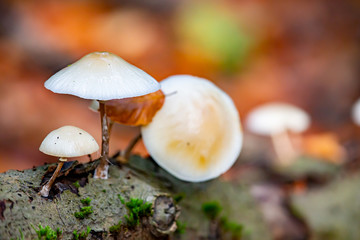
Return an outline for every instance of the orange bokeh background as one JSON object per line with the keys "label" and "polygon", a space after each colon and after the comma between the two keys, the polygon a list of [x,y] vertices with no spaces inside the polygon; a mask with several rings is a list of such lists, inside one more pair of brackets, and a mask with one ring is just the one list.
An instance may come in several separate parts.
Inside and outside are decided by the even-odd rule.
{"label": "orange bokeh background", "polygon": [[[72,96],[55,94],[45,89],[43,84],[52,74],[90,52],[97,51],[109,51],[118,55],[147,72],[159,81],[173,74],[190,74],[210,79],[232,97],[243,120],[252,108],[263,103],[273,101],[285,101],[301,107],[310,113],[313,123],[308,133],[312,146],[318,142],[327,155],[334,144],[341,144],[358,136],[359,129],[351,122],[350,113],[352,104],[360,95],[359,46],[360,35],[359,30],[360,3],[354,0],[340,1],[302,1],[225,0],[209,1],[159,0],[87,1],[75,0],[21,1],[11,0],[0,3],[0,110],[0,173],[9,169],[23,169],[57,160],[39,152],[38,147],[45,136],[54,129],[64,125],[75,125],[89,132],[100,142],[100,120],[98,114],[87,109],[91,101]],[[110,153],[123,149],[133,136],[138,132],[137,128],[115,125],[111,138]],[[136,153],[147,154],[144,146],[140,144],[135,148]],[[313,138],[319,134],[330,137]],[[310,146],[309,151],[316,152],[316,148]]]}

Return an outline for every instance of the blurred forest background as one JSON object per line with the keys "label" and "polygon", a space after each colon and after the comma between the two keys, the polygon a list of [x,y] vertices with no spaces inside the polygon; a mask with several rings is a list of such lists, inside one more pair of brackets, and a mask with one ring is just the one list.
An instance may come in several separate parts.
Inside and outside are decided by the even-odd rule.
{"label": "blurred forest background", "polygon": [[[293,1],[233,0],[194,1],[178,0],[114,0],[94,1],[90,0],[32,1],[5,0],[0,2],[0,110],[0,173],[9,169],[24,169],[47,162],[53,162],[57,160],[39,152],[38,148],[45,135],[54,129],[66,124],[78,126],[89,132],[100,142],[99,115],[88,110],[89,101],[72,96],[55,94],[45,89],[42,84],[54,73],[90,52],[97,51],[108,51],[116,54],[146,71],[160,81],[172,74],[190,74],[210,79],[232,97],[243,120],[252,108],[266,102],[281,101],[292,103],[304,109],[311,115],[312,121],[311,129],[304,136],[305,144],[307,138],[314,146],[306,150],[322,158],[331,158],[341,150],[354,157],[356,148],[345,149],[353,146],[360,132],[358,127],[353,124],[350,117],[351,106],[360,95],[360,48],[360,2],[355,0],[339,1],[335,0],[323,1],[297,0]],[[124,147],[139,129],[117,125],[112,135],[111,148],[112,153]],[[146,154],[144,147],[139,145],[134,152]]]}
{"label": "blurred forest background", "polygon": [[[273,239],[306,239],[308,223],[314,229],[321,229],[317,239],[359,239],[360,231],[357,226],[360,218],[359,192],[358,187],[360,167],[360,127],[353,123],[351,116],[352,106],[360,96],[360,0],[294,0],[290,1],[240,0],[101,0],[50,0],[42,1],[2,0],[0,7],[0,173],[12,169],[22,170],[58,160],[37,151],[41,142],[49,132],[64,125],[75,125],[89,132],[100,144],[101,140],[100,120],[98,114],[88,109],[90,101],[73,96],[55,94],[44,88],[43,84],[54,73],[92,51],[108,51],[116,54],[147,72],[159,81],[173,74],[189,74],[210,79],[232,97],[239,111],[244,129],[244,145],[239,160],[221,179],[233,183],[246,184],[260,178],[262,183],[252,188],[253,195],[258,201],[271,228]],[[307,111],[311,118],[311,127],[298,138],[293,139],[301,149],[301,159],[308,159],[306,167],[301,171],[301,164],[292,168],[279,170],[268,166],[275,155],[270,139],[250,134],[244,123],[249,112],[257,106],[273,101],[291,103]],[[140,129],[115,124],[112,132],[110,150],[111,154],[124,148]],[[300,221],[301,217],[288,216],[282,221],[283,214],[290,213],[288,192],[297,207],[305,217],[307,221]],[[147,156],[146,149],[140,144],[135,147],[135,152]],[[300,234],[301,238],[275,237],[284,235],[284,231],[294,231],[289,236]],[[281,209],[276,214],[266,209]],[[309,188],[315,190],[315,195],[311,195]],[[258,176],[265,173],[266,177]]]}

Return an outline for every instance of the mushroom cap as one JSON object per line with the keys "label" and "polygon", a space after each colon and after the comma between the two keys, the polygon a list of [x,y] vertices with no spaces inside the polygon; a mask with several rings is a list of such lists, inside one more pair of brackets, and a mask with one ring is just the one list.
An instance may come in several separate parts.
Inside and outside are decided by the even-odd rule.
{"label": "mushroom cap", "polygon": [[39,150],[44,153],[48,155],[59,157],[77,157],[89,154],[95,152],[100,148],[95,140],[90,134],[83,130],[79,128],[72,126],[64,126],[55,130],[54,130],[47,135],[41,144]]}
{"label": "mushroom cap", "polygon": [[106,52],[94,52],[89,54],[72,64],[56,73],[45,82],[45,88],[57,93],[74,95],[82,98],[89,99],[102,100],[119,99],[144,95],[154,92],[160,89],[160,84],[152,77],[140,69],[130,64],[121,58],[114,54]]}
{"label": "mushroom cap", "polygon": [[289,104],[283,103],[269,103],[258,107],[255,109],[248,115],[246,123],[248,129],[253,132],[258,134],[267,136],[284,132],[287,130],[298,133],[305,131],[309,127],[310,123],[310,118],[308,114],[304,111],[297,107]]}
{"label": "mushroom cap", "polygon": [[239,156],[242,145],[242,133],[239,115],[237,110],[231,98],[225,93],[208,80],[188,75],[176,75],[163,80],[161,83],[162,90],[166,96],[164,104],[161,109],[157,112],[151,123],[141,128],[144,143],[149,153],[160,166],[176,177],[186,181],[196,182],[205,181],[217,177],[228,170],[233,164]]}
{"label": "mushroom cap", "polygon": [[358,99],[354,104],[352,108],[352,119],[355,124],[360,125],[360,99]]}

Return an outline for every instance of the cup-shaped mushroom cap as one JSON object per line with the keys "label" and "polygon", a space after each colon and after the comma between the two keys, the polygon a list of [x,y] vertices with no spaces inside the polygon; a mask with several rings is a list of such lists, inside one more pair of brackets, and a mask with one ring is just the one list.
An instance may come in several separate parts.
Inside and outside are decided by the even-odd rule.
{"label": "cup-shaped mushroom cap", "polygon": [[45,87],[50,90],[56,93],[69,94],[88,99],[102,100],[119,99],[144,95],[154,92],[160,89],[160,84],[153,78],[151,76],[140,69],[130,64],[121,58],[114,54],[106,52],[95,52],[89,54],[72,64],[56,73],[45,82]]}
{"label": "cup-shaped mushroom cap", "polygon": [[360,99],[358,99],[354,104],[352,108],[352,119],[355,124],[360,125]]}
{"label": "cup-shaped mushroom cap", "polygon": [[166,97],[163,107],[158,111],[150,124],[141,128],[144,143],[149,153],[159,165],[177,178],[187,181],[195,182],[204,181],[217,177],[229,169],[239,156],[242,145],[242,134],[239,115],[237,110],[231,98],[225,93],[208,80],[187,75],[178,75],[167,78],[161,82],[162,90]]}
{"label": "cup-shaped mushroom cap", "polygon": [[41,144],[39,150],[44,153],[48,155],[59,157],[77,157],[89,154],[96,152],[100,148],[95,140],[90,134],[83,130],[79,128],[72,126],[64,126],[49,133],[45,138]]}
{"label": "cup-shaped mushroom cap", "polygon": [[309,127],[310,123],[310,118],[308,114],[304,111],[299,108],[289,104],[283,103],[269,103],[256,108],[248,115],[246,123],[248,129],[253,132],[258,134],[267,136],[281,133],[288,130],[297,133],[303,132]]}

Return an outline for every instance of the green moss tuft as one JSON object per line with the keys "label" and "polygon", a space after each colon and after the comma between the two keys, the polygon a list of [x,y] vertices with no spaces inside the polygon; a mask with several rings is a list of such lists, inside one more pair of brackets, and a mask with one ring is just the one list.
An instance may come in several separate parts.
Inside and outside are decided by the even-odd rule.
{"label": "green moss tuft", "polygon": [[126,207],[128,208],[130,212],[139,217],[147,217],[152,215],[152,204],[144,201],[140,199],[135,199],[133,198],[129,200],[131,201],[125,203]]}
{"label": "green moss tuft", "polygon": [[80,200],[82,204],[83,203],[84,205],[88,205],[86,206],[90,205],[90,204],[92,200],[92,198],[91,200],[88,196],[87,198],[83,199]]}
{"label": "green moss tuft", "polygon": [[175,234],[184,234],[186,229],[187,224],[179,221],[176,221],[177,227],[176,232],[175,230]]}
{"label": "green moss tuft", "polygon": [[20,237],[16,238],[17,239],[11,238],[11,240],[25,240],[22,230],[19,228]]}
{"label": "green moss tuft", "polygon": [[131,201],[125,202],[125,199],[120,196],[120,194],[118,194],[118,196],[120,200],[127,208],[129,212],[128,214],[124,216],[124,217],[126,221],[126,226],[130,228],[135,228],[140,223],[140,219],[143,217],[147,217],[152,215],[152,204],[144,201],[140,199],[137,199],[133,198],[129,200]]}
{"label": "green moss tuft", "polygon": [[[75,212],[74,215],[76,218],[83,219],[92,213],[93,213],[93,211],[92,206],[85,206],[80,209],[80,212]],[[82,204],[86,205],[90,205],[90,204],[92,200],[88,197],[84,199],[82,199],[80,200]]]}
{"label": "green moss tuft", "polygon": [[130,212],[129,214],[124,216],[128,227],[131,228],[135,228],[140,222],[139,217]]}
{"label": "green moss tuft", "polygon": [[134,228],[141,223],[140,222],[140,221],[142,217],[147,217],[152,216],[153,212],[152,211],[152,204],[136,198],[131,198],[130,201],[126,202],[124,198],[119,194],[117,195],[119,199],[120,199],[121,203],[125,205],[128,210],[128,214],[124,216],[126,223],[127,224],[123,226],[121,221],[117,224],[110,227],[109,230],[111,232],[116,232],[120,231],[122,225],[124,229],[130,228]]}
{"label": "green moss tuft", "polygon": [[235,222],[229,221],[227,218],[223,217],[220,222],[220,225],[221,227],[224,231],[232,233],[233,238],[237,239],[241,239],[243,231],[243,227],[244,228],[242,224],[239,224]]}
{"label": "green moss tuft", "polygon": [[112,233],[119,232],[120,231],[122,222],[120,221],[119,220],[118,224],[114,225],[109,228],[109,231]]}
{"label": "green moss tuft", "polygon": [[243,231],[243,225],[235,222],[230,221],[225,217],[220,218],[219,216],[222,210],[222,208],[219,202],[215,201],[210,201],[202,204],[202,210],[209,220],[214,221],[214,220],[218,222],[220,227],[223,232],[229,233],[231,234],[233,239],[241,239]]}
{"label": "green moss tuft", "polygon": [[184,199],[185,195],[185,193],[180,193],[178,194],[173,197],[175,203],[177,204],[182,200]]}
{"label": "green moss tuft", "polygon": [[86,207],[82,207],[80,210],[80,212],[75,212],[74,215],[76,218],[83,219],[92,213],[93,213],[92,206],[84,206]]}
{"label": "green moss tuft", "polygon": [[73,184],[76,188],[80,188],[80,186],[79,181],[74,182]]}
{"label": "green moss tuft", "polygon": [[125,204],[125,199],[119,194],[117,195],[120,200],[122,204]]}
{"label": "green moss tuft", "polygon": [[206,216],[208,218],[211,220],[213,220],[218,217],[222,209],[221,205],[216,201],[210,201],[202,204],[202,210],[203,212]]}
{"label": "green moss tuft", "polygon": [[77,233],[77,230],[74,230],[73,233],[73,240],[79,240],[80,235]]}
{"label": "green moss tuft", "polygon": [[39,229],[36,229],[32,224],[32,228],[34,229],[38,236],[38,240],[43,240],[41,239],[50,240],[57,240],[62,235],[62,231],[58,228],[56,230],[52,230],[51,227],[47,226],[43,227],[41,226],[43,225],[39,224]]}
{"label": "green moss tuft", "polygon": [[80,233],[76,233],[78,232],[75,230],[73,232],[73,240],[86,240],[87,237],[91,230],[92,229],[88,226],[87,225],[87,230]]}

